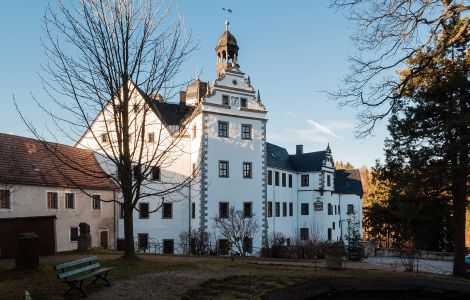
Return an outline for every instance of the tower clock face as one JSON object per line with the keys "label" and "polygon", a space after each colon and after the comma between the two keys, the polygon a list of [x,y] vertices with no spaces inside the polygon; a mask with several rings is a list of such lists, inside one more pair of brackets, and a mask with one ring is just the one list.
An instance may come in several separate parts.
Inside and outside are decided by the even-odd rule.
{"label": "tower clock face", "polygon": [[232,95],[231,100],[231,105],[236,106],[240,105],[239,104],[239,97],[233,97]]}

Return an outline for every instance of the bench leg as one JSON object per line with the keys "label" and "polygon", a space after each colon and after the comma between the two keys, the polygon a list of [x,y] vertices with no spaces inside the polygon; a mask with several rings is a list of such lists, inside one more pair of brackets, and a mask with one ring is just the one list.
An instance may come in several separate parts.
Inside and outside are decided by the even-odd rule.
{"label": "bench leg", "polygon": [[102,274],[95,275],[95,277],[96,277],[92,283],[93,284],[94,284],[99,280],[101,279],[102,280],[106,282],[108,287],[110,286],[110,283],[106,277],[107,277],[107,275],[108,271],[107,271]]}
{"label": "bench leg", "polygon": [[[84,291],[82,287],[83,285],[83,280],[81,280],[79,284],[76,282],[67,282],[69,288],[65,294],[66,295],[68,295],[71,291],[75,289],[80,291],[82,294],[82,296],[87,297],[87,295],[85,291]],[[77,288],[77,284],[79,285]]]}

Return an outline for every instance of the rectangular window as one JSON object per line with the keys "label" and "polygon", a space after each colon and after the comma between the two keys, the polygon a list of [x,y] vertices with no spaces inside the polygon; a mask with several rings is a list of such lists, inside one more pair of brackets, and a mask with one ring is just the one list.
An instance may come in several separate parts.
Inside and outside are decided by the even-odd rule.
{"label": "rectangular window", "polygon": [[289,188],[292,188],[293,183],[293,179],[292,174],[289,174],[288,178],[288,182]]}
{"label": "rectangular window", "polygon": [[268,185],[272,185],[272,171],[270,170],[268,170]]}
{"label": "rectangular window", "polygon": [[222,95],[222,104],[225,105],[229,105],[229,96],[227,95]]}
{"label": "rectangular window", "polygon": [[242,139],[247,140],[253,139],[252,138],[251,131],[252,127],[251,125],[243,124],[242,125]]}
{"label": "rectangular window", "polygon": [[100,210],[101,208],[101,195],[94,194],[93,196],[92,194],[92,206],[94,210]]}
{"label": "rectangular window", "polygon": [[334,231],[335,227],[335,222],[332,222],[332,228]]}
{"label": "rectangular window", "polygon": [[11,209],[10,192],[10,190],[0,190],[0,209]]}
{"label": "rectangular window", "polygon": [[142,219],[148,219],[149,217],[149,203],[139,203],[139,218]]}
{"label": "rectangular window", "polygon": [[301,175],[301,186],[304,187],[309,186],[309,175],[307,174],[303,174],[305,175]]}
{"label": "rectangular window", "polygon": [[286,187],[286,173],[282,173],[282,187]]}
{"label": "rectangular window", "polygon": [[275,215],[276,217],[280,217],[280,202],[275,202]]}
{"label": "rectangular window", "polygon": [[75,209],[75,194],[73,193],[65,193],[65,208],[68,209]]}
{"label": "rectangular window", "polygon": [[276,171],[275,174],[275,186],[279,186],[279,172]]}
{"label": "rectangular window", "polygon": [[331,203],[328,203],[328,215],[333,215],[333,207]]}
{"label": "rectangular window", "polygon": [[228,218],[229,214],[229,203],[227,202],[219,202],[219,218]]}
{"label": "rectangular window", "polygon": [[289,216],[293,216],[293,204],[291,201],[289,204]]}
{"label": "rectangular window", "polygon": [[330,241],[332,240],[332,229],[330,228],[328,228],[328,238],[327,236],[329,242]]}
{"label": "rectangular window", "polygon": [[327,175],[327,186],[330,187],[331,185],[331,176],[329,175]]}
{"label": "rectangular window", "polygon": [[286,217],[287,215],[287,204],[288,203],[284,202],[282,204],[283,217]]}
{"label": "rectangular window", "polygon": [[301,203],[301,215],[309,215],[309,204],[307,203]]}
{"label": "rectangular window", "polygon": [[219,255],[228,255],[229,253],[229,244],[227,239],[219,239]]}
{"label": "rectangular window", "polygon": [[335,215],[337,215],[337,206],[335,205],[334,207]]}
{"label": "rectangular window", "polygon": [[152,166],[152,180],[156,181],[160,181],[161,179],[161,170],[159,166]]}
{"label": "rectangular window", "polygon": [[163,207],[162,216],[163,219],[172,219],[172,204],[174,203],[163,203]]}
{"label": "rectangular window", "polygon": [[240,101],[241,101],[240,104],[241,107],[246,108],[247,106],[247,99],[245,98],[241,98]]}
{"label": "rectangular window", "polygon": [[252,203],[250,202],[244,202],[243,207],[243,213],[245,218],[251,218],[252,216]]}
{"label": "rectangular window", "polygon": [[227,161],[219,161],[219,177],[226,178],[230,177],[229,176],[229,162]]}
{"label": "rectangular window", "polygon": [[102,133],[104,134],[101,134],[101,142],[104,143],[108,143],[109,139],[108,141],[108,135],[106,133]]}
{"label": "rectangular window", "polygon": [[138,247],[140,250],[144,250],[148,249],[148,233],[138,233]]}
{"label": "rectangular window", "polygon": [[148,142],[150,143],[154,143],[155,141],[155,134],[153,133],[149,133],[147,134]]}
{"label": "rectangular window", "polygon": [[229,126],[228,122],[219,121],[218,124],[218,136],[221,137],[228,137],[228,134]]}
{"label": "rectangular window", "polygon": [[174,240],[172,239],[164,239],[163,242],[163,254],[174,254]]}
{"label": "rectangular window", "polygon": [[308,228],[300,228],[300,240],[301,240],[305,241],[309,239],[309,232]]}
{"label": "rectangular window", "polygon": [[245,237],[243,241],[243,251],[246,253],[252,253],[253,251],[253,242],[252,238],[246,237]]}
{"label": "rectangular window", "polygon": [[244,162],[243,165],[243,178],[252,178],[252,163],[250,162]]}
{"label": "rectangular window", "polygon": [[194,219],[195,219],[196,207],[195,203],[193,202],[192,201],[191,210],[191,218]]}
{"label": "rectangular window", "polygon": [[354,212],[354,208],[353,204],[348,204],[347,207],[347,214],[353,214]]}
{"label": "rectangular window", "polygon": [[78,241],[78,237],[79,233],[78,227],[70,227],[70,241],[74,242]]}
{"label": "rectangular window", "polygon": [[47,192],[48,209],[58,209],[58,193],[56,192]]}
{"label": "rectangular window", "polygon": [[142,174],[140,173],[142,172],[141,169],[141,165],[137,165],[133,167],[133,176],[135,181],[138,181],[141,177]]}
{"label": "rectangular window", "polygon": [[272,217],[272,203],[270,200],[268,203],[267,211],[268,217]]}

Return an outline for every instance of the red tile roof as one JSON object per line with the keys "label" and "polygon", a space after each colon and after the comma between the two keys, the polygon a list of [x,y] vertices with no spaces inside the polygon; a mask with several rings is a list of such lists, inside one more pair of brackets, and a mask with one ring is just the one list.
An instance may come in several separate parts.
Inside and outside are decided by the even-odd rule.
{"label": "red tile roof", "polygon": [[114,190],[118,189],[116,183],[108,177],[99,164],[91,150],[80,149],[61,144],[49,142],[42,142],[38,140],[7,134],[0,133],[0,183],[48,186],[93,189]]}

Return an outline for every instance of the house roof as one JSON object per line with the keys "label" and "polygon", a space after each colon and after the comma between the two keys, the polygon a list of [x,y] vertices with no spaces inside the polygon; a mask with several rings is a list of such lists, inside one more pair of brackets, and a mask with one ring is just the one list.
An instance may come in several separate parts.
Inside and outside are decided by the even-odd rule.
{"label": "house roof", "polygon": [[355,169],[351,170],[335,170],[335,174],[334,181],[335,192],[343,194],[354,194],[358,195],[362,198],[363,192],[360,174],[359,170]]}
{"label": "house roof", "polygon": [[267,163],[268,167],[280,168],[297,172],[307,172],[320,171],[322,167],[322,163],[326,156],[326,151],[313,152],[301,154],[289,155],[286,149],[282,147],[269,143],[267,143]]}
{"label": "house roof", "polygon": [[108,190],[115,190],[119,188],[114,181],[109,178],[100,166],[94,154],[91,150],[81,149],[61,144],[49,142],[44,142],[30,138],[0,133],[0,183],[16,185],[17,184],[62,187]]}
{"label": "house roof", "polygon": [[306,172],[321,171],[324,159],[326,158],[326,151],[316,151],[318,152],[313,152],[301,154],[291,155],[290,156],[291,161],[295,168],[299,172]]}
{"label": "house roof", "polygon": [[137,90],[140,94],[146,101],[151,109],[155,112],[162,122],[167,125],[179,125],[183,124],[186,119],[193,113],[196,108],[195,106],[190,106],[184,105],[177,103],[172,103],[154,99],[146,94],[139,88],[136,86]]}
{"label": "house roof", "polygon": [[[267,149],[267,167],[276,168],[287,170],[294,172],[314,172],[321,171],[323,163],[327,155],[327,151],[320,151],[293,155],[289,155],[287,150],[284,148],[267,142],[266,151]],[[335,170],[334,182],[335,192],[343,194],[355,194],[362,197],[363,192],[361,182],[359,170]]]}
{"label": "house roof", "polygon": [[266,143],[267,153],[267,166],[270,167],[278,168],[295,171],[295,170],[292,164],[291,165],[290,157],[286,149],[276,145],[270,143]]}

